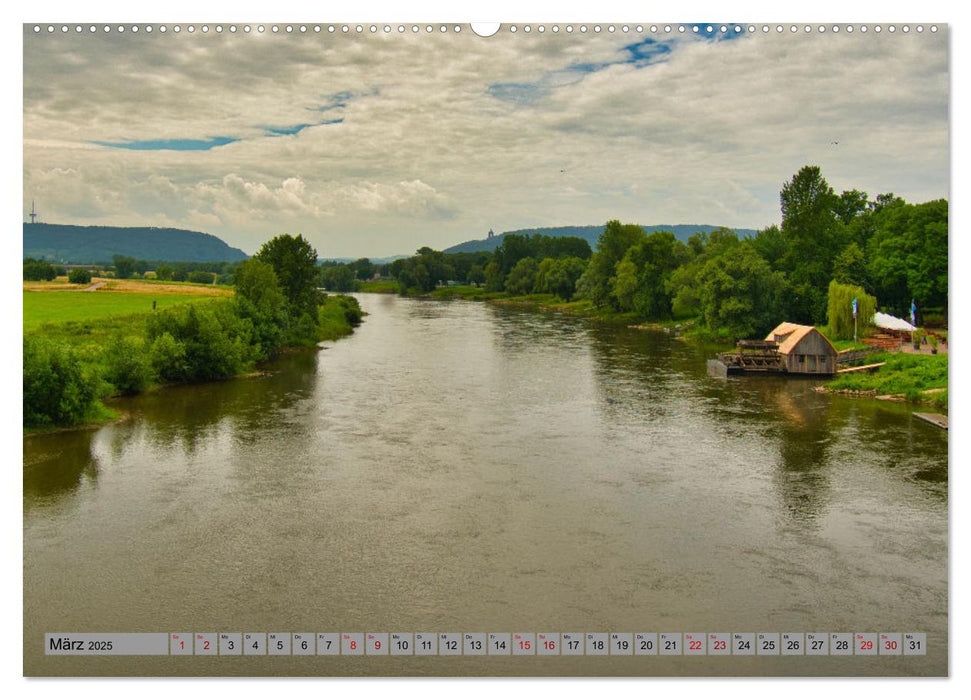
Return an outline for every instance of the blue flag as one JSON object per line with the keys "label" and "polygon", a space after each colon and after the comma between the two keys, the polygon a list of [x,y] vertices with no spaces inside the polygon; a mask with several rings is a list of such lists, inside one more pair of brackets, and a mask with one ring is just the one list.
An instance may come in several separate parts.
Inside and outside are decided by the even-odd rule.
{"label": "blue flag", "polygon": [[911,323],[912,325],[916,326],[916,310],[917,308],[914,300],[912,299],[911,309],[910,307]]}
{"label": "blue flag", "polygon": [[852,301],[852,305],[853,317],[856,318],[857,316],[858,308],[857,297],[853,297],[855,298]]}

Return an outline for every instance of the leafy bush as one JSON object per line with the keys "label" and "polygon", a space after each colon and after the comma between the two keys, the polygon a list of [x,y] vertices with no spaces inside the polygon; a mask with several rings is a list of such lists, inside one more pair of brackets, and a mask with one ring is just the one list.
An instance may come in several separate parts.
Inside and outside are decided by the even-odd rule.
{"label": "leafy bush", "polygon": [[192,283],[201,284],[213,284],[214,280],[214,274],[210,272],[198,270],[194,270],[188,273],[188,281]]}
{"label": "leafy bush", "polygon": [[138,338],[127,336],[116,336],[109,343],[106,350],[105,358],[104,379],[112,385],[117,393],[125,395],[133,395],[141,392],[150,384],[153,378],[151,358],[144,341]]}
{"label": "leafy bush", "polygon": [[56,276],[56,271],[49,263],[31,258],[28,258],[23,261],[23,279],[28,281],[53,280]]}
{"label": "leafy bush", "polygon": [[203,381],[228,377],[241,372],[254,355],[250,343],[253,325],[234,314],[232,305],[224,303],[205,306],[197,304],[181,307],[174,307],[152,315],[147,322],[148,336],[152,344],[150,361],[162,380],[172,382],[184,382]]}
{"label": "leafy bush", "polygon": [[69,282],[73,284],[90,284],[92,276],[89,270],[82,268],[77,268],[70,271],[68,278]]}
{"label": "leafy bush", "polygon": [[25,427],[46,427],[60,425],[72,425],[80,423],[89,415],[97,399],[98,383],[97,379],[84,371],[78,358],[70,348],[61,346],[44,339],[25,337],[23,343],[23,423]]}

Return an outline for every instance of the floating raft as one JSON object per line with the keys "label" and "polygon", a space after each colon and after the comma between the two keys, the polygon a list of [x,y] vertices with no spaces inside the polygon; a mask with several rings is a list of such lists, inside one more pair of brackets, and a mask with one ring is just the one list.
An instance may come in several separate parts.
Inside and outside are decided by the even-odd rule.
{"label": "floating raft", "polygon": [[948,430],[948,416],[939,414],[927,413],[918,413],[914,412],[913,416],[945,430]]}

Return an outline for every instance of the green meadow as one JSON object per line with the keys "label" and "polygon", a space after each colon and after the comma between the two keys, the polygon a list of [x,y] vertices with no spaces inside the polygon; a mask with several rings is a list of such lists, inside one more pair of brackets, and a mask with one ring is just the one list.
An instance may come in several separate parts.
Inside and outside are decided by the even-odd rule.
{"label": "green meadow", "polygon": [[152,312],[153,300],[158,310],[182,304],[211,301],[213,297],[196,294],[161,294],[106,292],[45,292],[23,291],[23,329],[25,333],[33,331],[45,324],[57,324],[99,320]]}

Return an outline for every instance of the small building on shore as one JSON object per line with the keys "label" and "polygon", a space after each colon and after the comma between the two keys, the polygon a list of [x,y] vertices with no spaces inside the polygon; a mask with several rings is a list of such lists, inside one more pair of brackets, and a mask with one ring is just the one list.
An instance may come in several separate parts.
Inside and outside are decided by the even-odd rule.
{"label": "small building on shore", "polygon": [[785,322],[779,325],[762,340],[742,340],[738,342],[736,352],[720,353],[717,358],[708,361],[708,374],[717,377],[725,377],[730,374],[747,373],[818,375],[832,375],[836,373],[838,353],[832,343],[814,327]]}
{"label": "small building on shore", "polygon": [[837,351],[831,342],[813,326],[783,322],[766,336],[765,340],[777,343],[782,367],[787,373],[798,374],[816,374],[831,375],[836,373]]}

